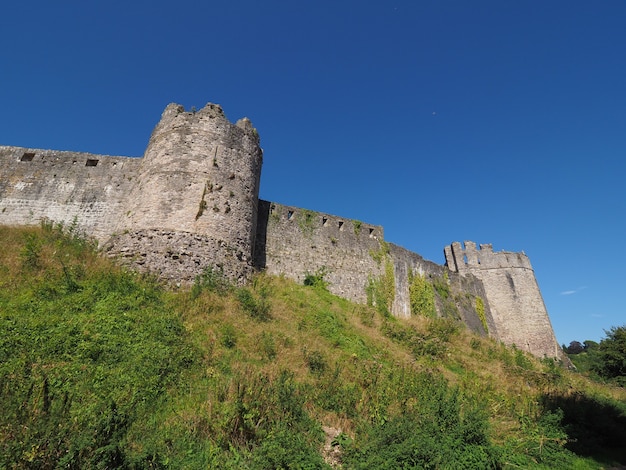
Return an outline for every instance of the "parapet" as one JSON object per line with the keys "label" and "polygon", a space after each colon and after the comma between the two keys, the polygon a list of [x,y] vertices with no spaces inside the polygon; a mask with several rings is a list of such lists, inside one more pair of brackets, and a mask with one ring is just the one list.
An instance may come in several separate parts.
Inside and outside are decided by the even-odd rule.
{"label": "parapet", "polygon": [[529,259],[524,252],[510,252],[506,251],[494,252],[491,244],[481,244],[477,247],[476,243],[472,241],[465,241],[464,246],[459,242],[454,242],[450,245],[444,248],[444,252],[447,266],[450,271],[457,272],[462,274],[480,269],[481,270],[507,268],[517,268],[532,269]]}

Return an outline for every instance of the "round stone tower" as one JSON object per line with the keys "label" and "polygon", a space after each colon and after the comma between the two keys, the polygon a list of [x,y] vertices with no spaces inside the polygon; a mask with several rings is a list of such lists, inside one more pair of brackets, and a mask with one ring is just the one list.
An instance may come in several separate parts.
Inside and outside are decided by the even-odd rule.
{"label": "round stone tower", "polygon": [[153,132],[117,230],[117,235],[111,245],[113,254],[128,254],[129,261],[156,272],[165,278],[191,280],[208,267],[217,267],[232,279],[244,280],[251,271],[258,210],[258,200],[262,155],[257,131],[246,117],[233,124],[227,119],[219,105],[209,104],[199,111],[187,112],[178,104],[169,104]]}

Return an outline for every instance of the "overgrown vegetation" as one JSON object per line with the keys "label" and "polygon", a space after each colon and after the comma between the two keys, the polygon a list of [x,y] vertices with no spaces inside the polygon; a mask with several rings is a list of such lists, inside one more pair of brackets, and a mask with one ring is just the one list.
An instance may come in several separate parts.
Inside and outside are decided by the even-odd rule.
{"label": "overgrown vegetation", "polygon": [[[453,320],[421,316],[399,321],[382,309],[353,304],[322,289],[301,286],[281,278],[260,276],[243,289],[228,284],[220,270],[206,270],[189,290],[171,291],[152,279],[125,272],[96,254],[92,245],[67,228],[47,226],[42,229],[0,229],[0,468],[216,468],[227,469],[330,468],[330,462],[345,469],[414,468],[557,468],[600,469],[626,463],[626,390],[596,383],[551,361],[539,361],[523,352],[471,334]],[[340,450],[338,463],[322,451],[327,429],[334,429],[332,447]]]}
{"label": "overgrown vegetation", "polygon": [[411,313],[414,315],[422,315],[433,319],[436,315],[435,300],[433,285],[429,282],[424,275],[416,274],[412,274],[409,279],[409,289]]}
{"label": "overgrown vegetation", "polygon": [[210,187],[210,183],[207,181],[204,186],[203,191],[199,205],[198,211],[195,217],[196,221],[197,220],[201,217],[208,206],[206,201],[205,199],[207,192],[208,191]]}
{"label": "overgrown vegetation", "polygon": [[378,312],[384,316],[391,316],[393,302],[395,298],[395,277],[393,264],[389,258],[385,256],[384,271],[382,275],[376,278],[371,276],[366,287],[367,304],[376,308]]}
{"label": "overgrown vegetation", "polygon": [[476,296],[478,297],[475,297],[475,310],[477,315],[480,320],[485,332],[489,332],[485,311],[485,308],[483,300],[480,296]]}
{"label": "overgrown vegetation", "polygon": [[306,286],[308,286],[324,290],[326,290],[329,284],[325,278],[328,273],[328,269],[324,266],[320,267],[314,273],[308,272],[305,273],[303,284]]}
{"label": "overgrown vegetation", "polygon": [[386,260],[389,253],[389,244],[383,240],[379,241],[380,246],[378,250],[374,251],[375,250],[370,250],[369,254],[375,262],[379,265],[385,260]]}
{"label": "overgrown vegetation", "polygon": [[431,278],[432,283],[440,303],[442,315],[447,318],[455,319],[459,319],[459,311],[455,300],[450,291],[449,279],[446,271],[442,277],[435,276]]}
{"label": "overgrown vegetation", "polygon": [[626,387],[626,325],[621,326],[615,326],[606,331],[606,337],[598,343],[588,340],[582,344],[577,341],[572,341],[568,347],[563,346],[564,350],[579,370],[599,380],[603,380],[622,387]]}
{"label": "overgrown vegetation", "polygon": [[297,222],[299,227],[303,234],[307,237],[311,237],[316,227],[315,223],[316,219],[316,212],[309,210],[305,209],[301,209],[297,214]]}

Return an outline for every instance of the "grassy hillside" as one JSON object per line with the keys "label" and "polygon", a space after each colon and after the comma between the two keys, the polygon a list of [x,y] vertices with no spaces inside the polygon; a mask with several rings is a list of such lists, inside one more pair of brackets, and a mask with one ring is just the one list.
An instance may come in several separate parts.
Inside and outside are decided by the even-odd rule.
{"label": "grassy hillside", "polygon": [[258,276],[248,288],[231,287],[216,273],[208,272],[190,289],[168,290],[153,279],[127,273],[96,254],[94,247],[67,230],[46,226],[35,229],[0,229],[0,468],[222,468],[226,469],[323,468],[369,469],[380,468],[605,468],[626,463],[626,391],[590,381],[583,376],[474,335],[449,320],[422,318],[397,320],[329,294],[322,286],[301,286],[282,278]]}

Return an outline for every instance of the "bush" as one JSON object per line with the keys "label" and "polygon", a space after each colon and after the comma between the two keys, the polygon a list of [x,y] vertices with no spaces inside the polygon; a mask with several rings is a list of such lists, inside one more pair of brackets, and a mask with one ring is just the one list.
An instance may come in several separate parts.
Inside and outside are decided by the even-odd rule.
{"label": "bush", "polygon": [[20,254],[23,268],[32,270],[40,268],[41,247],[42,249],[43,241],[37,234],[26,234],[24,245]]}
{"label": "bush", "polygon": [[353,442],[348,441],[344,448],[344,463],[347,468],[362,469],[371,469],[422,468],[426,469],[447,468],[480,469],[498,468],[498,452],[489,442],[487,434],[488,424],[486,414],[478,408],[470,408],[462,414],[458,389],[450,389],[445,381],[438,375],[423,374],[414,390],[414,404],[406,408],[400,413],[380,423],[365,424],[359,430]]}
{"label": "bush", "polygon": [[252,461],[253,463],[253,468],[261,470],[290,469],[329,469],[332,468],[324,462],[317,448],[319,444],[309,438],[306,434],[295,432],[286,425],[282,424],[278,424],[262,441],[258,447],[254,449]]}
{"label": "bush", "polygon": [[303,285],[308,286],[325,290],[327,289],[329,283],[324,279],[328,272],[326,267],[321,267],[314,273],[306,272],[305,275]]}
{"label": "bush", "polygon": [[313,374],[318,375],[322,375],[325,371],[327,367],[326,359],[325,359],[323,354],[319,351],[307,351],[305,348],[303,352],[305,361],[309,369]]}
{"label": "bush", "polygon": [[237,341],[237,336],[235,328],[230,324],[224,324],[221,329],[221,344],[225,347],[229,349],[233,349],[236,345]]}

